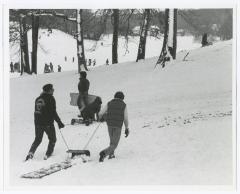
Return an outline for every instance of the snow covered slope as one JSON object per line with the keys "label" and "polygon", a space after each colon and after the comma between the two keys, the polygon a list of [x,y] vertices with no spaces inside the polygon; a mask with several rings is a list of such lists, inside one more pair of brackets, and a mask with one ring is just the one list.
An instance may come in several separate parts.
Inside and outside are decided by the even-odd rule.
{"label": "snow covered slope", "polygon": [[[48,63],[52,62],[54,66],[54,71],[57,71],[57,65],[61,65],[62,71],[77,70],[77,51],[76,40],[70,35],[58,30],[53,30],[51,34],[45,29],[40,29],[39,34],[38,59],[38,73],[43,73],[45,63],[50,64]],[[96,60],[96,66],[105,64],[108,57],[110,63],[111,63],[112,41],[112,35],[105,35],[101,41],[84,40],[85,51],[86,59]],[[139,37],[130,37],[128,45],[128,52],[126,52],[126,46],[124,37],[119,37],[119,41],[118,54],[119,62],[135,61],[137,57],[137,52],[139,41]],[[148,37],[147,41],[146,50],[146,58],[155,56],[159,56],[161,49],[163,39],[157,39],[153,37]],[[178,50],[192,49],[200,47],[200,43],[194,42],[194,36],[178,36]],[[10,46],[10,61],[17,62],[19,61],[19,44],[14,44]],[[31,56],[32,46],[32,35],[31,30],[28,32],[29,50],[29,56]],[[67,59],[65,62],[65,55]]]}
{"label": "snow covered slope", "polygon": [[[89,93],[102,96],[103,106],[111,99],[116,91],[121,90],[125,93],[125,101],[128,107],[130,124],[130,134],[128,138],[122,137],[116,152],[116,159],[110,160],[106,159],[104,163],[98,163],[99,152],[107,146],[109,142],[106,124],[101,125],[88,148],[91,152],[91,161],[83,164],[80,159],[78,164],[67,170],[53,174],[40,180],[31,180],[21,179],[19,175],[66,159],[66,148],[57,129],[57,141],[54,156],[45,162],[43,158],[48,142],[46,136],[37,151],[33,161],[22,163],[34,138],[33,110],[35,98],[40,94],[42,86],[47,83],[53,83],[55,90],[54,95],[56,99],[58,112],[64,124],[69,124],[71,119],[78,114],[77,108],[69,105],[69,92],[76,92],[79,77],[76,71],[10,78],[10,158],[9,162],[10,174],[10,185],[15,186],[26,185],[30,186],[37,185],[49,186],[54,185],[78,186],[85,185],[229,185],[233,184],[232,136],[233,132],[232,121],[232,41],[218,42],[211,46],[190,51],[186,61],[182,61],[187,51],[179,52],[175,61],[170,63],[163,69],[159,66],[154,69],[157,58],[151,58],[137,62],[128,62],[107,66],[99,66],[88,72],[88,77],[91,83]],[[66,126],[62,131],[71,148],[82,149],[98,124],[87,126]]]}

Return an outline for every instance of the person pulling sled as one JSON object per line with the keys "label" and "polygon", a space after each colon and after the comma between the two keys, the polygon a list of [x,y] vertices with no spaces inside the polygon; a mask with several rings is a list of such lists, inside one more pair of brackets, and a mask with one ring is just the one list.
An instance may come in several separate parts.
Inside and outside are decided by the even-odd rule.
{"label": "person pulling sled", "polygon": [[48,147],[46,153],[44,157],[45,160],[52,155],[55,146],[56,140],[56,134],[54,124],[55,120],[58,124],[59,129],[64,128],[65,125],[62,122],[57,113],[56,108],[56,102],[54,96],[53,98],[54,89],[52,84],[47,84],[43,86],[43,91],[40,96],[36,98],[35,103],[34,119],[35,129],[35,138],[33,143],[32,144],[27,156],[25,160],[28,161],[26,160],[32,159],[36,150],[42,141],[43,136],[44,132],[47,134],[49,140]]}
{"label": "person pulling sled", "polygon": [[107,105],[101,110],[99,115],[100,121],[106,121],[108,129],[108,133],[110,138],[110,144],[106,149],[102,150],[99,154],[100,155],[99,162],[103,162],[105,157],[109,156],[109,159],[114,158],[115,158],[114,152],[118,145],[121,135],[121,133],[123,122],[125,126],[125,137],[128,137],[129,133],[129,125],[127,107],[124,101],[124,96],[123,92],[119,91],[120,92],[116,92],[113,99],[107,103]]}

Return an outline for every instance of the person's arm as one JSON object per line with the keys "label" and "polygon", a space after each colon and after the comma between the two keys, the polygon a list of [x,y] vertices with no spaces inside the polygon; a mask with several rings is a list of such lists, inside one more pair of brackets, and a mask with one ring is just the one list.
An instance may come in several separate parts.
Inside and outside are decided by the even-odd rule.
{"label": "person's arm", "polygon": [[87,81],[87,92],[88,92],[90,85],[90,83],[88,79]]}
{"label": "person's arm", "polygon": [[126,105],[124,112],[124,122],[125,128],[128,128],[129,127],[128,114],[127,107]]}
{"label": "person's arm", "polygon": [[53,105],[54,113],[53,111],[54,115],[54,119],[58,124],[59,129],[64,127],[64,125],[61,120],[56,110],[56,102],[54,98],[53,99]]}
{"label": "person's arm", "polygon": [[129,133],[129,127],[128,114],[127,107],[126,105],[124,112],[124,118],[125,132],[125,137],[128,137]]}
{"label": "person's arm", "polygon": [[80,94],[81,87],[81,83],[79,81],[78,86],[78,90]]}
{"label": "person's arm", "polygon": [[99,113],[99,119],[100,121],[107,112],[108,106],[107,104],[105,107],[104,105],[104,109],[103,107]]}

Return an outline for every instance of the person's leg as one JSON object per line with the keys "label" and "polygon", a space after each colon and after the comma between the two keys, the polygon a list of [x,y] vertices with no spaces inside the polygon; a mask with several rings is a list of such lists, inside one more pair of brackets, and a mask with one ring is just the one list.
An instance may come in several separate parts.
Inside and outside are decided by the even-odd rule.
{"label": "person's leg", "polygon": [[49,125],[51,126],[47,126],[45,130],[46,133],[48,137],[49,141],[48,147],[46,152],[46,156],[51,156],[54,150],[55,145],[56,141],[56,134],[54,125]]}
{"label": "person's leg", "polygon": [[81,111],[86,107],[88,103],[87,104],[87,99],[88,95],[82,94],[80,94],[79,97],[78,101],[78,105],[80,112],[81,115]]}
{"label": "person's leg", "polygon": [[81,99],[81,95],[80,93],[77,99],[77,103],[79,110],[82,108]]}
{"label": "person's leg", "polygon": [[82,102],[85,108],[88,104],[88,94],[83,94],[82,101]]}
{"label": "person's leg", "polygon": [[113,128],[112,138],[110,144],[109,150],[109,154],[107,155],[113,154],[118,145],[121,135],[121,128]]}
{"label": "person's leg", "polygon": [[118,145],[120,139],[121,133],[121,128],[114,127],[108,126],[108,130],[110,139],[110,143],[109,147],[108,147],[101,152],[104,153],[105,156],[113,154]]}
{"label": "person's leg", "polygon": [[32,156],[35,152],[37,148],[40,144],[42,141],[44,130],[43,126],[37,126],[39,125],[35,126],[35,138],[34,142],[33,142],[31,147],[29,151],[30,154],[31,152]]}

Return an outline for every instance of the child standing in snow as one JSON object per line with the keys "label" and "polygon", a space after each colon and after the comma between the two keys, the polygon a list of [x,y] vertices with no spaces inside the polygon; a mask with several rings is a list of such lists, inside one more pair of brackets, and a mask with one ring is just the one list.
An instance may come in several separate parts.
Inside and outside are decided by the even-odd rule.
{"label": "child standing in snow", "polygon": [[46,159],[51,156],[52,152],[53,153],[56,141],[56,134],[54,124],[54,119],[58,124],[59,129],[64,127],[64,125],[60,119],[56,111],[56,102],[54,97],[53,96],[54,89],[52,84],[47,84],[43,86],[43,91],[39,97],[35,100],[34,122],[35,124],[35,139],[32,145],[26,158],[26,160],[32,159],[35,152],[37,148],[40,144],[42,141],[43,136],[44,132],[47,134],[49,141],[48,147],[44,159]]}
{"label": "child standing in snow", "polygon": [[125,128],[125,136],[126,138],[129,134],[129,130],[128,126],[129,126],[128,118],[128,114],[126,105],[123,100],[124,100],[124,94],[120,91],[116,92],[113,99],[107,103],[107,104],[102,110],[99,115],[100,121],[105,120],[106,120],[108,128],[108,131],[110,139],[110,146],[105,149],[101,151],[99,155],[100,155],[99,162],[103,162],[104,158],[109,155],[109,159],[110,159],[115,157],[114,152],[117,147],[118,144],[120,139],[122,127],[122,126],[124,122]]}

